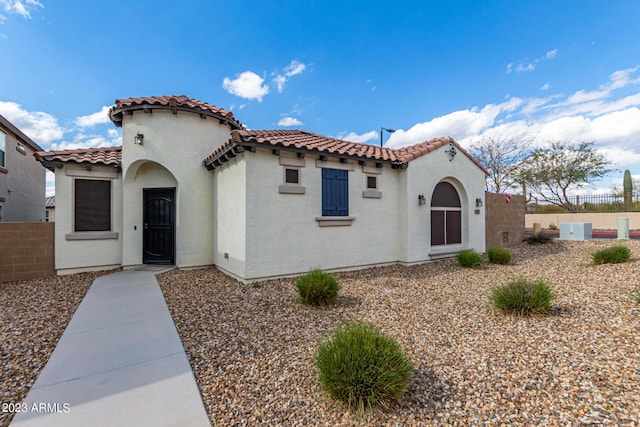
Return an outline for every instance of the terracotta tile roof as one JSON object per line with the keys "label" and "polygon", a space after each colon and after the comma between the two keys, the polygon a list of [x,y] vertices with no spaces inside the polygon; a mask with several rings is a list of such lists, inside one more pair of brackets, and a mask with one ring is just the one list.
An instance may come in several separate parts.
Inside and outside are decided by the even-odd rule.
{"label": "terracotta tile roof", "polygon": [[487,173],[485,169],[462,148],[456,141],[449,137],[442,137],[417,144],[396,149],[367,144],[356,143],[327,137],[310,132],[301,130],[234,130],[230,140],[217,149],[203,161],[207,167],[235,146],[265,146],[275,148],[282,147],[282,148],[357,159],[374,162],[389,163],[396,167],[405,167],[410,161],[436,150],[448,144],[453,144],[458,152],[465,154],[479,167]]}
{"label": "terracotta tile roof", "polygon": [[57,163],[64,163],[93,164],[110,165],[119,166],[121,162],[121,146],[116,147],[90,148],[81,149],[67,150],[40,151],[33,154],[38,161],[42,162],[45,167],[51,167]]}
{"label": "terracotta tile roof", "polygon": [[48,208],[55,208],[55,196],[45,197],[45,207]]}
{"label": "terracotta tile roof", "polygon": [[120,127],[122,123],[123,112],[147,109],[168,109],[176,111],[188,111],[218,118],[230,125],[232,129],[240,129],[244,126],[235,118],[231,112],[211,104],[193,99],[183,95],[165,96],[135,97],[123,99],[117,99],[114,106],[110,107],[109,114],[110,118],[116,126]]}

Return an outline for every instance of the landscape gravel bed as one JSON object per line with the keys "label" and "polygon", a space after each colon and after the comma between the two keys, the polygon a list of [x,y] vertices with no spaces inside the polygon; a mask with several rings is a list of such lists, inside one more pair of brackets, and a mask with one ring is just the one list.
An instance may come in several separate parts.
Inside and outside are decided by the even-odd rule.
{"label": "landscape gravel bed", "polygon": [[20,404],[44,367],[71,318],[95,278],[106,273],[100,272],[79,274],[5,283],[0,283],[0,403],[4,410],[0,411],[0,427],[8,426],[14,415],[10,410],[10,404]]}
{"label": "landscape gravel bed", "polygon": [[[556,241],[546,245],[521,245],[513,249],[513,266],[487,264],[481,269],[462,269],[453,258],[412,267],[392,266],[337,274],[342,286],[336,305],[318,308],[300,304],[293,279],[272,280],[256,284],[242,284],[213,269],[167,272],[158,278],[193,368],[213,425],[502,425],[638,425],[640,421],[640,306],[631,295],[640,284],[640,241],[625,241],[632,251],[632,260],[625,264],[590,266],[590,251],[619,243],[610,239],[581,242]],[[314,361],[317,345],[339,325],[356,320],[373,323],[400,342],[417,369],[403,400],[388,409],[360,413],[332,400],[319,389]],[[546,280],[555,290],[554,312],[549,316],[513,317],[495,312],[488,303],[489,289],[520,276]]]}

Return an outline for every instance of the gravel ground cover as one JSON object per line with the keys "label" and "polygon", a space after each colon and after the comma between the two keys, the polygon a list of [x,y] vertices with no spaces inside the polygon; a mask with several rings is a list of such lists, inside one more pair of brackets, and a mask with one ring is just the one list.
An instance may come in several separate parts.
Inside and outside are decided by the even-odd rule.
{"label": "gravel ground cover", "polygon": [[[213,425],[479,425],[638,425],[640,421],[640,306],[631,295],[640,282],[640,241],[625,242],[632,250],[632,261],[624,264],[591,266],[589,252],[618,242],[609,240],[594,240],[586,242],[556,242],[546,245],[521,245],[513,250],[513,266],[486,264],[483,269],[462,269],[455,260],[445,260],[412,267],[393,266],[338,274],[342,287],[336,306],[317,308],[300,304],[293,279],[267,281],[256,286],[242,284],[213,269],[168,272],[158,278],[186,349]],[[318,344],[340,324],[357,320],[373,323],[398,340],[418,369],[402,401],[385,410],[359,414],[321,393],[313,360]],[[553,286],[557,295],[552,315],[523,318],[501,315],[490,308],[487,296],[490,288],[522,275],[532,279],[544,279]]]}
{"label": "gravel ground cover", "polygon": [[[20,404],[44,367],[71,318],[95,278],[106,273],[98,273],[85,273],[73,275],[4,283],[0,284],[0,404]],[[14,414],[8,411],[0,410],[0,427],[8,426]]]}

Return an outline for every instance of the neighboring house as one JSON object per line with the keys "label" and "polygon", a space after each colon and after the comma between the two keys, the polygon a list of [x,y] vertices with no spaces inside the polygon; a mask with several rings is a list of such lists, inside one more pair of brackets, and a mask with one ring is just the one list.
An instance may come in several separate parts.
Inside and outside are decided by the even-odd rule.
{"label": "neighboring house", "polygon": [[0,114],[0,222],[35,222],[44,220],[43,199],[45,192],[45,170],[33,158],[34,153],[43,149]]}
{"label": "neighboring house", "polygon": [[55,222],[55,196],[49,196],[51,197],[46,197],[45,202],[45,221],[48,222]]}
{"label": "neighboring house", "polygon": [[172,264],[184,268],[214,265],[231,275],[245,281],[303,273],[313,268],[346,269],[395,263],[412,264],[452,255],[465,248],[485,251],[484,183],[486,171],[451,138],[441,138],[396,150],[339,140],[300,130],[245,130],[229,111],[183,96],[118,99],[110,111],[110,119],[122,129],[123,147],[42,152],[35,155],[44,166],[55,172],[57,206],[56,231],[56,268],[60,274],[83,270],[146,264]]}

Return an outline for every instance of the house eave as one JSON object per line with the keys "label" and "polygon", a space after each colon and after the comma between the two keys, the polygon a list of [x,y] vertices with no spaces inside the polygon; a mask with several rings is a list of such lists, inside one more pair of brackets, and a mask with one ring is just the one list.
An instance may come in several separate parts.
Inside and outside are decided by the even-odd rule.
{"label": "house eave", "polygon": [[236,121],[230,120],[228,118],[214,112],[205,110],[180,106],[161,105],[153,104],[142,104],[140,105],[133,105],[119,108],[112,111],[109,116],[114,125],[118,127],[122,127],[123,117],[125,115],[132,115],[134,111],[143,111],[148,114],[153,112],[153,110],[168,110],[175,114],[179,112],[185,112],[199,115],[201,119],[205,119],[209,117],[217,119],[221,124],[228,125],[233,130],[238,129],[242,129],[242,125]]}
{"label": "house eave", "polygon": [[333,158],[343,163],[347,162],[350,160],[358,162],[360,164],[373,163],[377,167],[381,167],[385,164],[389,165],[394,169],[406,169],[407,163],[376,158],[372,158],[361,156],[346,155],[337,153],[328,153],[324,151],[294,147],[288,147],[281,145],[269,145],[249,141],[237,142],[232,140],[228,147],[224,149],[211,158],[203,162],[205,167],[210,171],[227,162],[230,157],[235,157],[236,154],[243,151],[255,152],[258,148],[263,149],[270,149],[274,154],[278,155],[283,152],[295,153],[297,156],[302,158],[307,155],[313,155],[325,160],[329,158]]}

